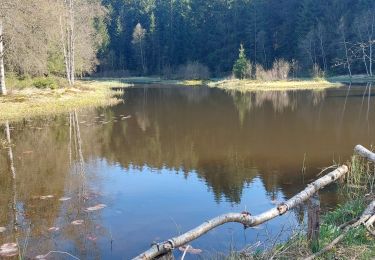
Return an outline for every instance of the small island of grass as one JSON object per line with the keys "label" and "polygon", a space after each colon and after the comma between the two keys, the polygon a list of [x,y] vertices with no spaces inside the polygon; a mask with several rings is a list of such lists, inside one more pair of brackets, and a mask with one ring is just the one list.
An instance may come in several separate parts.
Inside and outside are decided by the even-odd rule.
{"label": "small island of grass", "polygon": [[233,67],[233,79],[228,79],[209,83],[208,86],[227,90],[248,91],[272,91],[295,90],[315,90],[341,86],[341,83],[332,83],[324,79],[318,67],[314,69],[314,79],[290,79],[289,75],[296,72],[298,66],[295,62],[291,62],[281,59],[274,62],[271,68],[265,69],[261,64],[254,64],[247,59],[243,45],[241,44],[239,51],[239,56]]}
{"label": "small island of grass", "polygon": [[333,83],[328,81],[324,79],[303,79],[299,80],[295,79],[291,80],[282,80],[268,81],[245,79],[227,79],[224,80],[213,82],[208,83],[208,86],[227,90],[248,91],[276,91],[299,90],[320,90],[335,87],[339,87],[343,85],[340,83]]}

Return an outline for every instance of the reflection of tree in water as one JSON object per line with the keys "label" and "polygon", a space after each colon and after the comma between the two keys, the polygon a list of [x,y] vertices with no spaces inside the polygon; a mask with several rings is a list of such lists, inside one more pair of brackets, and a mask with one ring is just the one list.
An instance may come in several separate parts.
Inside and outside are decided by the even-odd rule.
{"label": "reflection of tree in water", "polygon": [[[325,99],[326,95],[326,91],[306,91],[302,92],[288,91],[269,91],[249,92],[229,91],[229,92],[233,99],[235,105],[238,111],[241,124],[243,124],[246,114],[253,110],[261,108],[265,106],[265,104],[270,103],[274,111],[274,112],[281,113],[288,109],[292,111],[296,110],[298,105],[298,99],[304,96],[306,101],[314,106],[318,105],[320,103]],[[306,105],[306,103],[300,105]]]}
{"label": "reflection of tree in water", "polygon": [[[285,154],[283,150],[291,144],[281,131],[280,138],[273,138],[273,131],[286,122],[281,109],[279,118],[268,118],[266,114],[258,114],[251,110],[273,99],[278,107],[287,107],[288,101],[294,104],[310,102],[315,105],[318,100],[324,100],[324,92],[309,93],[307,97],[299,96],[294,93],[288,93],[287,102],[280,101],[287,96],[272,93],[256,95],[226,95],[222,92],[214,90],[208,96],[205,89],[202,97],[192,105],[189,96],[180,94],[189,92],[174,91],[170,89],[148,89],[146,93],[142,88],[127,93],[127,98],[130,102],[111,110],[104,110],[106,114],[112,111],[116,114],[131,114],[133,118],[116,123],[110,122],[102,126],[84,128],[83,136],[93,136],[94,139],[86,139],[84,146],[90,151],[95,153],[113,163],[119,163],[125,168],[140,168],[147,166],[156,169],[168,168],[173,171],[183,170],[187,177],[189,172],[197,172],[198,176],[206,181],[207,185],[211,187],[217,201],[223,196],[229,200],[236,203],[240,202],[243,188],[257,175],[257,168],[271,196],[290,176],[294,177],[300,170],[300,161],[295,168],[282,172],[274,173],[274,169],[283,168],[282,164],[288,165],[291,161],[295,162],[298,151],[291,155]],[[252,113],[251,128],[247,124],[243,130],[238,123],[237,113],[233,106],[233,98],[238,98],[238,102]],[[142,128],[141,120],[137,117],[147,118],[147,129]],[[277,156],[271,164],[261,157],[267,158]],[[296,142],[304,138],[305,130],[303,136],[295,135]],[[299,187],[293,187],[289,193],[297,192]],[[298,112],[311,113],[307,109]],[[311,132],[310,123],[305,126]],[[275,127],[264,127],[273,123]],[[105,114],[106,119],[113,116]],[[306,122],[312,121],[306,116]],[[251,144],[248,148],[244,143]],[[285,184],[286,189],[292,188]],[[280,160],[284,162],[279,166]],[[267,143],[262,142],[267,139]],[[257,97],[259,101],[255,102]],[[291,108],[295,109],[296,105]]]}
{"label": "reflection of tree in water", "polygon": [[[97,233],[103,235],[106,231],[102,228],[96,229],[101,220],[97,217],[93,218],[82,210],[96,202],[94,198],[88,198],[91,194],[86,191],[86,179],[82,177],[84,165],[80,132],[77,115],[72,114],[68,120],[63,117],[57,117],[51,120],[43,120],[27,121],[15,124],[14,131],[9,131],[9,127],[5,125],[4,139],[12,140],[12,145],[0,150],[0,226],[7,225],[7,231],[0,238],[0,243],[14,241],[17,236],[22,251],[25,242],[27,241],[26,257],[32,258],[38,255],[45,254],[52,250],[64,250],[68,245],[70,253],[73,247],[77,251],[73,254],[95,257],[99,254],[99,250],[94,242],[88,241],[87,236]],[[72,226],[70,222],[79,218],[85,219],[85,224],[81,227]],[[72,196],[71,200],[64,202],[58,199],[64,196]],[[56,226],[60,228],[56,233],[47,229]],[[18,222],[18,231],[11,228],[14,222]],[[41,196],[53,195],[53,198],[41,199]]]}

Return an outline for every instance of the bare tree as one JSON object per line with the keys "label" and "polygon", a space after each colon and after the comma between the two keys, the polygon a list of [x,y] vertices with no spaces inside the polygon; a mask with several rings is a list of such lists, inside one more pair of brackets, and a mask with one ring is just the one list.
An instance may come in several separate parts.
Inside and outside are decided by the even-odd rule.
{"label": "bare tree", "polygon": [[339,29],[341,33],[345,54],[345,58],[344,63],[348,69],[349,77],[352,78],[351,61],[351,57],[349,48],[346,35],[346,31],[344,19],[343,17],[340,22]]}
{"label": "bare tree", "polygon": [[96,55],[98,49],[101,45],[103,41],[102,36],[94,29],[94,19],[104,19],[107,12],[105,8],[101,5],[99,0],[84,0],[80,1],[70,0],[60,0],[60,10],[59,22],[60,26],[60,48],[64,57],[65,69],[66,77],[70,85],[74,85],[76,76],[91,72],[98,63]]}
{"label": "bare tree", "polygon": [[61,45],[63,50],[64,60],[66,71],[66,75],[69,85],[74,85],[75,81],[75,31],[74,10],[75,6],[74,4],[74,0],[64,0],[64,16],[60,15],[60,21],[61,41]]}
{"label": "bare tree", "polygon": [[4,56],[3,37],[3,24],[0,16],[0,95],[6,95],[7,93],[5,82],[5,73],[4,60]]}
{"label": "bare tree", "polygon": [[324,72],[326,73],[327,71],[327,62],[325,50],[324,45],[324,36],[323,38],[324,32],[324,28],[322,24],[320,22],[317,27],[317,34],[319,41],[321,52],[323,63]]}
{"label": "bare tree", "polygon": [[375,13],[374,15],[375,10],[375,6],[365,11],[355,20],[356,31],[359,39],[357,46],[361,53],[361,58],[365,67],[366,74],[373,77],[373,63],[374,59],[373,50],[373,46],[375,43]]}
{"label": "bare tree", "polygon": [[146,28],[145,30],[139,22],[135,27],[133,33],[133,38],[132,42],[134,45],[138,45],[139,50],[140,54],[140,61],[142,68],[144,74],[146,71],[145,61],[144,54],[144,40],[146,33]]}

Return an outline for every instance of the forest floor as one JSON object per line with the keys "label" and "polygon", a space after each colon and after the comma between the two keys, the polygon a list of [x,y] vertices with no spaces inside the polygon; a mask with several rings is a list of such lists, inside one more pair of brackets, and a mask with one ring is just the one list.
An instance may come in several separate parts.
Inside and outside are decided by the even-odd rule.
{"label": "forest floor", "polygon": [[48,87],[42,88],[38,88],[31,84],[20,83],[9,81],[8,88],[8,96],[0,96],[0,122],[8,121],[15,121],[36,116],[45,116],[68,112],[75,109],[79,110],[84,108],[105,106],[117,104],[122,100],[116,96],[122,93],[121,89],[114,91],[112,87],[124,88],[130,86],[116,81],[101,82],[95,81],[77,81],[74,87],[68,87],[64,84],[60,84],[58,79],[53,88]]}

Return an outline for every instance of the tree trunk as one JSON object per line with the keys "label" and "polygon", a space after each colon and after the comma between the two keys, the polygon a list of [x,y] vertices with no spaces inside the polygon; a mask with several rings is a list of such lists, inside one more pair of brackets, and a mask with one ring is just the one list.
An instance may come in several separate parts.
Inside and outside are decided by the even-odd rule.
{"label": "tree trunk", "polygon": [[308,230],[307,234],[311,249],[317,249],[319,246],[319,240],[320,220],[320,202],[319,197],[317,192],[308,202]]}
{"label": "tree trunk", "polygon": [[276,217],[284,214],[289,210],[294,208],[312,197],[317,191],[334,182],[345,175],[348,171],[348,167],[344,165],[310,184],[302,191],[287,201],[259,215],[252,216],[249,212],[235,213],[230,213],[222,215],[210,220],[191,230],[179,236],[157,245],[155,245],[135,258],[139,260],[153,259],[161,255],[163,255],[171,251],[196,239],[211,230],[226,223],[235,222],[243,224],[246,227],[253,227],[259,225]]}
{"label": "tree trunk", "polygon": [[375,153],[372,152],[361,145],[357,145],[355,148],[355,152],[361,156],[375,163]]}
{"label": "tree trunk", "polygon": [[70,22],[70,35],[69,39],[70,49],[70,77],[71,85],[74,85],[75,83],[75,44],[74,17],[74,0],[70,0],[69,12]]}
{"label": "tree trunk", "polygon": [[70,65],[68,51],[66,47],[66,37],[64,33],[63,22],[62,23],[62,18],[60,15],[60,24],[61,42],[63,51],[64,59],[66,74],[67,79],[69,83],[69,85],[72,85],[70,79]]}
{"label": "tree trunk", "polygon": [[5,82],[5,76],[4,59],[3,34],[3,26],[1,18],[0,20],[0,95],[6,95],[7,93]]}
{"label": "tree trunk", "polygon": [[11,141],[10,127],[8,121],[6,121],[5,126],[5,131],[8,148],[8,157],[9,165],[12,176],[12,201],[13,221],[13,225],[14,231],[16,231],[17,233],[18,227],[18,223],[17,202],[17,192],[16,175],[16,171],[14,165],[14,159]]}

